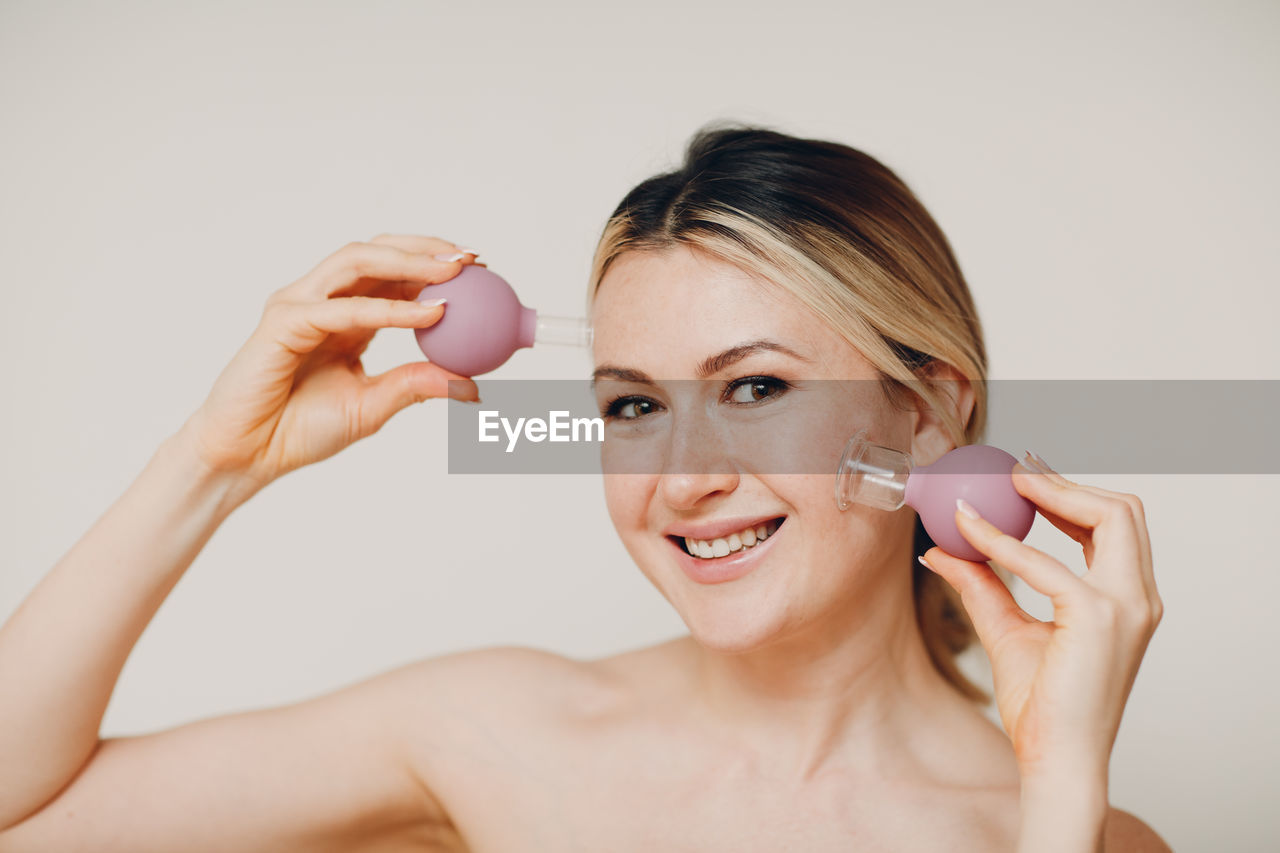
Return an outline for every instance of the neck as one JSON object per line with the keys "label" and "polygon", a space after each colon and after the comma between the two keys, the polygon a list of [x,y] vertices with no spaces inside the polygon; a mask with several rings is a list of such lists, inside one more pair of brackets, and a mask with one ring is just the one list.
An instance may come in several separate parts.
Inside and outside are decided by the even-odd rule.
{"label": "neck", "polygon": [[981,713],[945,681],[931,661],[916,621],[910,571],[883,571],[874,575],[891,580],[863,588],[816,620],[747,653],[723,653],[692,642],[694,690],[717,732],[741,745],[755,762],[772,764],[772,771],[803,780],[834,762],[846,763],[882,776],[908,771],[925,759],[917,754],[933,747],[922,742],[940,730],[939,715],[973,718]]}

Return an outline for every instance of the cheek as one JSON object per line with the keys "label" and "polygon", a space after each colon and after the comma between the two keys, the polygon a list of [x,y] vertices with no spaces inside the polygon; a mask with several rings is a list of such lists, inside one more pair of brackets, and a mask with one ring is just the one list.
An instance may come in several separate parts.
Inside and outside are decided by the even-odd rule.
{"label": "cheek", "polygon": [[607,474],[603,476],[606,506],[610,517],[620,535],[646,527],[647,496],[653,489],[653,477],[647,475]]}
{"label": "cheek", "polygon": [[803,548],[809,555],[811,563],[822,568],[833,582],[855,568],[859,573],[886,562],[904,542],[909,542],[912,515],[908,511],[888,512],[856,505],[841,512],[834,496],[835,476],[808,477],[771,478],[780,494],[785,494],[797,513],[797,533],[802,534]]}

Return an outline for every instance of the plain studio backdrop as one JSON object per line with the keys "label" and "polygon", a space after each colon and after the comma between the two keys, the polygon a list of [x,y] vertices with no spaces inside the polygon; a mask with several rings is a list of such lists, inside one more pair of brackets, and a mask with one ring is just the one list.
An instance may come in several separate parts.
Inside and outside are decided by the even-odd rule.
{"label": "plain studio backdrop", "polygon": [[[472,247],[532,305],[551,314],[580,314],[592,247],[609,212],[635,182],[675,163],[688,136],[710,119],[734,119],[848,143],[881,158],[910,184],[947,232],[980,306],[994,379],[1277,379],[1278,110],[1280,7],[1273,3],[685,3],[12,3],[0,5],[0,252],[4,275],[0,541],[0,618],[5,616],[134,479],[161,441],[185,421],[258,321],[265,298],[344,244],[388,231],[437,235]],[[297,701],[420,658],[480,646],[517,643],[590,659],[684,633],[681,621],[629,560],[607,517],[599,479],[586,476],[448,476],[442,400],[406,409],[375,436],[270,486],[229,518],[161,609],[128,663],[105,720],[107,734],[144,732],[214,714]],[[1280,698],[1274,673],[1276,561],[1267,540],[1279,502],[1276,476],[1104,475],[1089,481],[1144,498],[1166,616],[1146,655],[1113,755],[1111,801],[1144,817],[1178,849],[1257,850],[1273,840]],[[492,378],[578,378],[591,369],[583,351],[522,350]],[[421,357],[409,331],[380,332],[364,361],[370,374]],[[1040,518],[1028,541],[1083,570],[1079,549]],[[1187,453],[1233,453],[1231,434]],[[1046,602],[1019,584],[1016,594],[1039,616]],[[1162,424],[1137,421],[1114,428],[1156,433]]]}

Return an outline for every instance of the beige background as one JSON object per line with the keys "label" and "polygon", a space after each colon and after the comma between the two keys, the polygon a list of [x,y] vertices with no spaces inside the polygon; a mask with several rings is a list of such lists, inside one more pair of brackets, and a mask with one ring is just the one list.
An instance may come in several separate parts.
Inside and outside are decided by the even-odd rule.
{"label": "beige background", "polygon": [[[607,214],[631,185],[673,161],[687,137],[709,118],[738,118],[850,143],[882,158],[914,187],[950,236],[982,310],[995,378],[1277,378],[1280,361],[1275,331],[1280,130],[1276,108],[1280,7],[1273,3],[836,3],[436,3],[0,4],[0,258],[3,262],[0,618],[6,614],[134,478],[161,439],[181,424],[256,323],[264,298],[346,242],[387,231],[436,234],[473,246],[535,306],[552,314],[579,312],[592,245]],[[424,656],[480,645],[519,643],[590,658],[675,635],[684,626],[628,560],[607,519],[599,483],[585,477],[446,477],[443,406],[432,402],[400,414],[377,436],[273,485],[236,513],[209,544],[141,640],[106,716],[109,734],[148,730],[211,714],[296,700]],[[1137,682],[1113,757],[1112,802],[1147,818],[1177,849],[1258,850],[1273,841],[1280,695],[1275,676],[1277,565],[1270,542],[1280,477],[1097,477],[1092,482],[1145,498],[1166,614]],[[580,377],[590,368],[583,352],[523,352],[496,377]],[[371,373],[420,356],[409,334],[381,333],[365,362]],[[1080,566],[1068,540],[1040,521],[1029,541]],[[1231,435],[1188,453],[1233,453]]]}

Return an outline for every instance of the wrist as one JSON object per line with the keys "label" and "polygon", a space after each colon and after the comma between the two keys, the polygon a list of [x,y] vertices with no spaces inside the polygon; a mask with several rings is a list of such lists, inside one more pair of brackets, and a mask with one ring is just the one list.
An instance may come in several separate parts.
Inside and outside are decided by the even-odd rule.
{"label": "wrist", "polygon": [[199,497],[201,502],[210,502],[216,506],[215,514],[223,519],[267,484],[258,482],[244,472],[221,469],[209,463],[202,453],[189,421],[162,442],[155,456],[157,460],[163,460],[166,466],[171,466],[180,474],[190,491]]}
{"label": "wrist", "polygon": [[1105,778],[1072,776],[1066,777],[1045,777],[1023,779],[1020,792],[1020,802],[1023,810],[1065,812],[1084,818],[1093,817],[1104,818],[1109,808],[1109,794]]}
{"label": "wrist", "polygon": [[1109,778],[1109,755],[1099,755],[1100,750],[1082,750],[1041,757],[1034,761],[1019,761],[1018,766],[1022,789],[1026,792],[1050,791],[1099,792],[1105,799]]}
{"label": "wrist", "polygon": [[1043,765],[1032,770],[1024,770],[1021,782],[1020,805],[1022,819],[1018,851],[1060,851],[1073,853],[1100,850],[1109,806],[1107,769],[1088,762],[1063,762],[1055,765]]}

